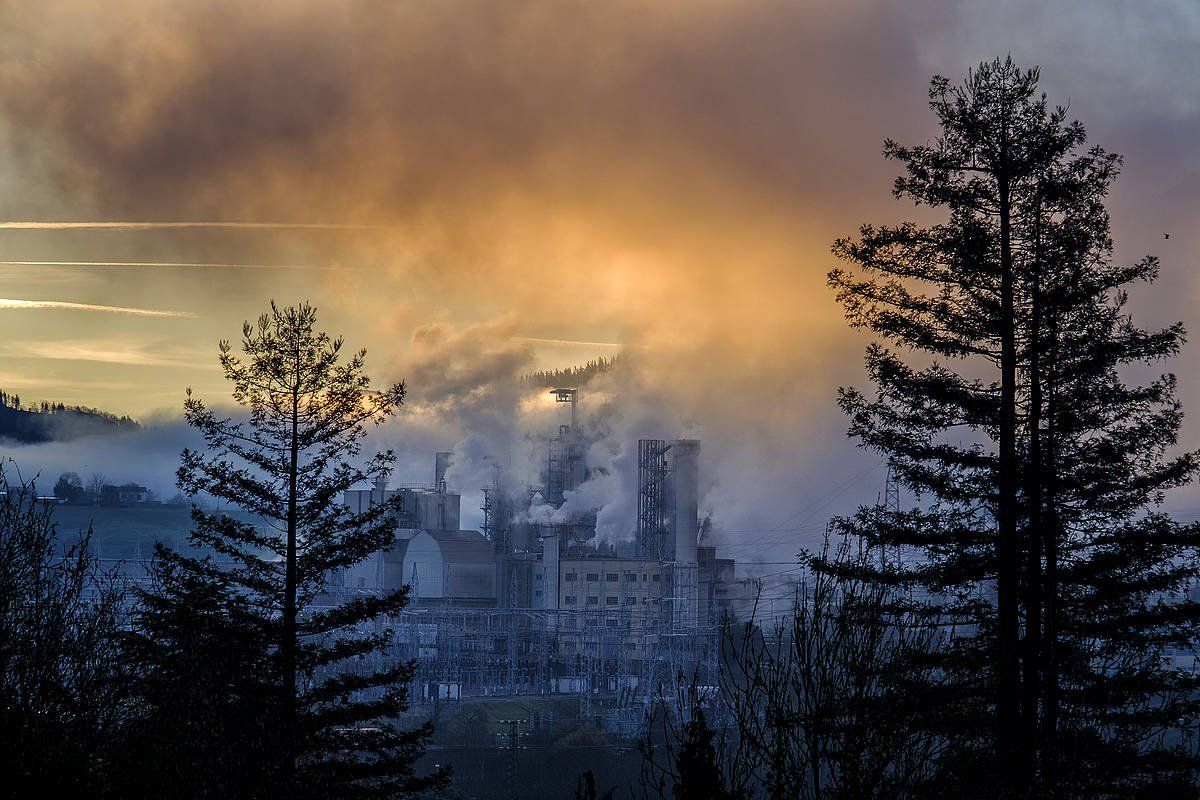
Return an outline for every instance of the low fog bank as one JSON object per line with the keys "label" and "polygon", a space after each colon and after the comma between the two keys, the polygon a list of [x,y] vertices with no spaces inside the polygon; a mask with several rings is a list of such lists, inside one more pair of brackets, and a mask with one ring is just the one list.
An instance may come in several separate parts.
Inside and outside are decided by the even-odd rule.
{"label": "low fog bank", "polygon": [[186,447],[203,447],[203,439],[185,424],[182,417],[163,412],[144,421],[139,429],[26,445],[0,440],[0,447],[11,482],[17,478],[34,481],[40,494],[51,494],[60,475],[67,472],[77,473],[85,484],[94,476],[102,476],[105,483],[117,485],[133,482],[150,489],[158,500],[167,500],[176,495],[175,472],[179,465],[179,453]]}
{"label": "low fog bank", "polygon": [[[597,537],[610,543],[632,539],[635,530],[638,438],[696,438],[701,440],[701,517],[705,521],[703,538],[756,573],[768,573],[804,548],[817,546],[828,518],[879,500],[887,471],[878,456],[861,450],[845,437],[846,422],[834,404],[835,377],[819,385],[801,385],[784,363],[747,365],[742,373],[705,372],[697,352],[631,340],[614,368],[579,387],[578,423],[586,433],[589,480],[568,495],[562,510],[534,504],[529,513],[532,518],[551,523],[570,513],[597,510]],[[405,379],[408,389],[406,402],[393,419],[369,431],[364,452],[392,449],[397,459],[392,484],[433,484],[435,451],[453,451],[453,463],[446,477],[450,489],[462,493],[462,526],[472,530],[481,528],[483,488],[491,484],[498,464],[515,495],[542,484],[549,437],[570,420],[569,405],[556,403],[549,391],[520,381],[536,364],[531,345],[517,337],[514,321],[503,318],[464,327],[431,323],[410,331],[408,344],[391,360],[369,352],[368,371],[378,382]],[[49,493],[61,472],[74,471],[85,481],[101,472],[110,483],[139,482],[164,500],[175,495],[174,475],[182,448],[204,444],[176,413],[162,412],[132,432],[38,445],[6,447],[4,453],[26,478],[37,476],[40,490]],[[1186,518],[1200,517],[1200,496],[1190,487],[1171,494],[1165,506]],[[210,395],[202,398],[220,408],[229,398]],[[902,493],[902,506],[916,502]]]}
{"label": "low fog bank", "polygon": [[[885,473],[876,457],[856,450],[843,436],[845,425],[833,404],[833,385],[827,388],[822,404],[798,392],[795,403],[780,402],[787,395],[763,376],[703,374],[695,354],[630,341],[616,367],[580,387],[579,424],[587,435],[589,480],[567,496],[566,506],[558,512],[534,505],[531,515],[597,510],[599,538],[613,542],[631,539],[635,531],[638,438],[699,438],[701,442],[702,518],[707,519],[705,539],[742,562],[791,560],[800,548],[817,542],[827,516],[877,499]],[[407,400],[395,418],[369,431],[364,451],[392,449],[397,458],[392,484],[433,484],[433,453],[451,450],[455,456],[446,477],[450,488],[462,494],[462,526],[474,530],[482,525],[482,489],[491,483],[498,464],[511,491],[519,493],[542,483],[549,437],[570,420],[569,405],[556,403],[548,390],[523,383],[521,377],[536,368],[532,345],[518,338],[515,323],[508,317],[468,326],[427,324],[410,331],[407,345],[391,362],[375,348],[368,355],[368,372],[378,382],[404,379],[408,388]],[[97,472],[110,483],[138,482],[164,501],[176,494],[174,475],[182,448],[204,446],[177,412],[165,411],[145,420],[137,431],[29,446],[6,446],[4,453],[26,478],[37,476],[40,491],[49,493],[61,472],[77,472],[86,483]],[[228,405],[228,395],[202,397],[217,408]],[[737,387],[755,386],[741,396]]]}

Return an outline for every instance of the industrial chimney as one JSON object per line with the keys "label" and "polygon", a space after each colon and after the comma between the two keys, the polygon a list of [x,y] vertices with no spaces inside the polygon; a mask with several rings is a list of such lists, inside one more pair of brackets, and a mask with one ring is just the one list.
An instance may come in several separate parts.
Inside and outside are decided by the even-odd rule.
{"label": "industrial chimney", "polygon": [[453,452],[437,452],[435,455],[435,480],[434,485],[437,491],[442,492],[446,491],[445,475],[452,462]]}
{"label": "industrial chimney", "polygon": [[672,464],[670,481],[673,500],[672,531],[675,552],[674,561],[681,563],[696,563],[699,526],[698,507],[698,495],[699,491],[698,470],[700,441],[693,439],[680,439],[672,441],[668,452],[671,454]]}

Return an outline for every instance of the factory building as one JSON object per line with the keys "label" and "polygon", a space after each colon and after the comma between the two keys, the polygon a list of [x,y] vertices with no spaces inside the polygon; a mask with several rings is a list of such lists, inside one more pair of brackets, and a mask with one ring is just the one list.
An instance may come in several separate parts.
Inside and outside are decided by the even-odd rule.
{"label": "factory building", "polygon": [[668,677],[692,672],[704,661],[715,672],[718,621],[747,605],[747,585],[735,578],[735,563],[700,542],[699,497],[700,441],[692,439],[639,440],[638,518],[629,543],[617,545],[596,543],[596,511],[583,512],[554,525],[530,524],[526,512],[535,498],[558,508],[589,476],[585,456],[589,442],[577,426],[577,389],[556,389],[555,401],[570,404],[571,421],[550,438],[542,487],[512,488],[499,468],[485,491],[483,532],[459,530],[461,496],[446,487],[450,453],[436,453],[433,485],[403,485],[390,490],[383,482],[345,492],[344,503],[354,512],[391,499],[397,504],[395,541],[388,549],[330,579],[332,591],[370,593],[410,586],[410,604],[396,621],[396,657],[417,659],[420,686],[414,686],[414,697],[562,692],[649,691]]}
{"label": "factory building", "polygon": [[392,547],[377,553],[343,572],[341,578],[343,587],[351,590],[392,590],[406,584],[410,586],[410,603],[455,603],[459,605],[486,607],[494,605],[496,596],[494,558],[490,544],[476,531],[421,530],[402,529]]}
{"label": "factory building", "polygon": [[561,580],[558,591],[560,608],[573,613],[563,616],[558,638],[561,652],[568,657],[578,654],[607,659],[627,657],[643,658],[652,652],[663,626],[664,610],[664,571],[658,563],[639,559],[595,557],[567,559],[561,562]]}
{"label": "factory building", "polygon": [[397,528],[401,530],[458,530],[460,526],[460,509],[461,499],[459,494],[447,491],[445,477],[451,459],[452,453],[440,452],[435,455],[435,479],[433,485],[408,484],[389,490],[386,480],[380,479],[370,488],[351,489],[344,493],[344,504],[354,513],[359,513],[386,500],[393,500],[398,503]]}
{"label": "factory building", "polygon": [[448,602],[485,607],[493,604],[496,596],[495,561],[491,544],[480,532],[459,530],[461,496],[447,490],[445,476],[452,454],[440,451],[436,456],[433,485],[410,484],[391,489],[382,478],[369,488],[350,489],[344,493],[343,502],[352,513],[360,513],[389,500],[395,504],[396,539],[391,547],[346,570],[338,578],[343,588],[351,590],[392,590],[406,584],[410,586],[410,601],[417,603],[441,603]]}
{"label": "factory building", "polygon": [[496,593],[495,582],[494,557],[489,544],[477,531],[422,530],[417,535],[396,546],[402,550],[404,583],[411,585],[411,597],[414,602],[425,603],[442,601],[484,606],[491,605]]}

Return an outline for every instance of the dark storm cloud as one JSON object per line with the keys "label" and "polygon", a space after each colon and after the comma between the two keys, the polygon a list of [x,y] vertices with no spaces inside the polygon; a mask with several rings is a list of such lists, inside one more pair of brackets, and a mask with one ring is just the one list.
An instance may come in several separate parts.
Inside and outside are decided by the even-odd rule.
{"label": "dark storm cloud", "polygon": [[106,194],[111,207],[143,213],[160,210],[162,201],[223,217],[266,196],[274,209],[282,196],[295,214],[341,217],[374,206],[383,220],[470,185],[513,179],[558,184],[580,177],[582,193],[617,162],[702,158],[710,169],[690,179],[703,182],[724,169],[797,195],[841,186],[828,154],[833,150],[857,161],[877,149],[878,134],[863,127],[864,116],[882,119],[905,107],[896,89],[913,89],[911,70],[879,70],[880,62],[912,63],[914,43],[907,18],[886,9],[820,10],[799,4],[471,3],[136,3],[9,6],[4,19],[9,48],[0,77],[0,100],[5,116],[33,137],[49,137],[55,150],[52,164],[75,186]]}
{"label": "dark storm cloud", "polygon": [[[935,133],[925,94],[933,72],[959,80],[974,63],[1010,52],[1022,63],[1042,63],[1044,88],[1086,122],[1094,142],[1128,156],[1113,204],[1116,240],[1123,258],[1154,251],[1164,258],[1162,284],[1134,294],[1152,324],[1195,319],[1198,109],[1194,87],[1200,43],[1196,6],[1190,2],[1126,3],[942,2],[548,3],[444,2],[13,3],[0,10],[0,217],[16,220],[226,220],[379,226],[361,230],[252,232],[176,250],[180,233],[147,231],[127,253],[15,253],[17,231],[5,231],[3,258],[331,264],[348,269],[290,285],[321,303],[335,329],[387,356],[413,389],[413,405],[435,411],[441,389],[487,412],[496,370],[510,376],[530,360],[519,336],[637,343],[638,373],[612,390],[626,395],[621,436],[691,432],[704,436],[710,498],[728,529],[767,531],[876,496],[870,486],[843,490],[872,460],[845,443],[832,396],[838,383],[858,382],[862,338],[847,331],[824,283],[830,241],[866,221],[893,222],[914,213],[888,195],[895,167],[878,157],[883,137],[922,142]],[[218,274],[160,284],[107,283],[121,298],[89,297],[96,304],[174,308],[179,295],[213,320],[209,338],[233,334],[248,312],[230,302],[280,293],[278,285]],[[417,436],[422,445],[455,446],[439,421]],[[1200,382],[1184,377],[1184,403],[1200,405]],[[522,402],[506,392],[502,417]]]}

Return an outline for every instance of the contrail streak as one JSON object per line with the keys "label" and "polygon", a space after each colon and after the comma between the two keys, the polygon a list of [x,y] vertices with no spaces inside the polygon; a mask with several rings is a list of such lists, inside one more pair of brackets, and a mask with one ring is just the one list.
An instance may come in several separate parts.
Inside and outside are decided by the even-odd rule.
{"label": "contrail streak", "polygon": [[384,226],[352,224],[322,223],[245,222],[199,221],[0,221],[0,229],[42,230],[67,229],[100,229],[133,230],[203,228],[250,229],[310,229],[355,230],[377,229]]}
{"label": "contrail streak", "polygon": [[619,348],[625,346],[620,343],[569,340],[561,339],[530,337],[513,337],[520,341],[548,344],[576,346],[583,346],[606,347]]}
{"label": "contrail streak", "polygon": [[47,309],[58,310],[90,311],[152,317],[188,318],[197,316],[189,312],[174,311],[105,305],[69,302],[65,301],[31,300],[0,298],[0,310],[43,310]]}
{"label": "contrail streak", "polygon": [[207,262],[171,262],[149,261],[51,261],[29,260],[0,260],[0,266],[35,266],[97,268],[149,267],[154,268],[220,268],[243,269],[309,270],[320,270],[327,269],[334,270],[345,269],[338,267],[322,267],[314,265],[302,265]]}
{"label": "contrail streak", "polygon": [[137,345],[118,341],[55,340],[51,341],[20,341],[9,344],[0,351],[12,358],[44,359],[99,362],[135,366],[159,366],[195,368],[208,365],[183,359],[159,355],[139,349]]}

